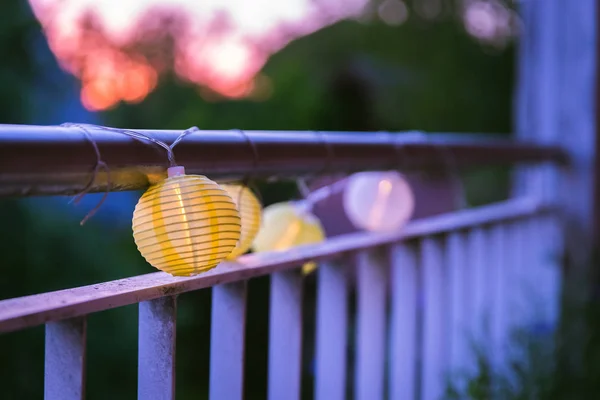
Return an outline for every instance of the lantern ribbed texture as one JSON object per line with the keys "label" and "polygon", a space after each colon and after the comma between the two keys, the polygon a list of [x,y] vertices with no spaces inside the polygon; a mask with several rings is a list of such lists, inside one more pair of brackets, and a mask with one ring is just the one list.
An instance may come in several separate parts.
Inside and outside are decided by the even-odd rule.
{"label": "lantern ribbed texture", "polygon": [[231,197],[236,204],[240,213],[241,219],[241,236],[237,245],[231,253],[225,258],[232,261],[249,250],[260,228],[261,220],[262,207],[260,202],[251,190],[246,186],[234,184],[222,184],[221,187],[228,192]]}
{"label": "lantern ribbed texture", "polygon": [[192,276],[216,267],[235,247],[240,239],[241,219],[235,203],[228,193],[217,184],[204,176],[194,175],[181,175],[170,177],[151,187],[143,194],[135,208],[133,216],[133,236],[138,249],[146,261],[158,269],[177,276]]}
{"label": "lantern ribbed texture", "polygon": [[[283,251],[301,245],[322,242],[325,238],[324,231],[318,219],[311,213],[302,209],[297,205],[293,203],[277,203],[266,207],[263,211],[262,226],[253,243],[252,247],[255,252],[272,251]],[[311,262],[303,265],[303,273],[311,273],[316,267],[315,263]]]}

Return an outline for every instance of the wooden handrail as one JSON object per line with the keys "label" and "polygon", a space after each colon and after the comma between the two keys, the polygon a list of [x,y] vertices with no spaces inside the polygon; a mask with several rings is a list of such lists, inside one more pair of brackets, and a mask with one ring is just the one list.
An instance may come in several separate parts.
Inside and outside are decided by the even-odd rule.
{"label": "wooden handrail", "polygon": [[[482,134],[426,134],[419,132],[388,133],[378,132],[310,132],[282,131],[230,131],[197,131],[187,136],[175,149],[176,160],[191,173],[203,174],[215,179],[239,179],[248,175],[266,177],[293,177],[339,171],[348,172],[393,168],[412,169],[428,169],[549,161],[566,162],[567,157],[559,147],[514,141]],[[147,187],[151,181],[164,175],[167,164],[166,151],[158,146],[141,142],[123,134],[90,127],[88,136],[76,126],[46,126],[0,125],[0,196],[67,195],[79,192],[90,183],[98,159],[90,140],[97,143],[102,159],[110,169],[110,191],[138,190]],[[139,130],[145,134],[167,143],[172,143],[182,131]],[[106,191],[108,181],[106,172],[100,172],[91,186],[89,192]]]}

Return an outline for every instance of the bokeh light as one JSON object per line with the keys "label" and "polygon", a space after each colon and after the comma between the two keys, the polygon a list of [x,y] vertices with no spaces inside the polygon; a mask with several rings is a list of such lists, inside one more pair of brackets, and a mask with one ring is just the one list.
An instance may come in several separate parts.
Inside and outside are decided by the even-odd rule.
{"label": "bokeh light", "polygon": [[405,22],[408,17],[408,10],[405,3],[401,0],[384,0],[380,5],[378,9],[378,14],[381,20],[390,25],[395,26],[400,25]]}
{"label": "bokeh light", "polygon": [[502,3],[496,0],[468,0],[464,15],[464,19],[465,27],[468,33],[482,41],[502,46],[515,32],[514,26],[516,23],[517,16],[515,12],[509,9]]}

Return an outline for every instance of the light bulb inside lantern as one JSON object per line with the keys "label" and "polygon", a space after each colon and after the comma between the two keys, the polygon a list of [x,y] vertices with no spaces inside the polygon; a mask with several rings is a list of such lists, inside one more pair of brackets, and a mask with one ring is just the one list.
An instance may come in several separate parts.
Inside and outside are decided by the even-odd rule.
{"label": "light bulb inside lantern", "polygon": [[168,169],[168,177],[157,184],[150,187],[142,196],[135,207],[132,224],[134,240],[141,254],[149,264],[158,269],[177,276],[192,276],[216,267],[236,247],[241,235],[241,218],[235,203],[229,194],[216,183],[204,176],[196,175],[185,175],[184,167],[174,167]]}
{"label": "light bulb inside lantern", "polygon": [[[325,238],[324,231],[319,220],[311,212],[307,210],[298,203],[287,202],[285,203],[277,203],[264,208],[262,220],[262,225],[252,245],[252,249],[256,252],[271,251],[283,251],[301,245],[322,242]],[[306,274],[312,272],[316,267],[314,261],[303,265],[303,272]]]}
{"label": "light bulb inside lantern", "polygon": [[254,239],[258,233],[261,223],[261,217],[262,207],[260,202],[251,190],[246,186],[235,184],[222,184],[221,187],[227,191],[237,206],[241,217],[241,236],[237,245],[233,250],[226,258],[232,260],[247,252],[250,248]]}
{"label": "light bulb inside lantern", "polygon": [[349,219],[356,228],[374,232],[381,232],[398,230],[407,223],[414,211],[414,195],[407,181],[397,171],[388,171],[384,172],[363,172],[354,174],[349,177],[343,195],[343,207]]}

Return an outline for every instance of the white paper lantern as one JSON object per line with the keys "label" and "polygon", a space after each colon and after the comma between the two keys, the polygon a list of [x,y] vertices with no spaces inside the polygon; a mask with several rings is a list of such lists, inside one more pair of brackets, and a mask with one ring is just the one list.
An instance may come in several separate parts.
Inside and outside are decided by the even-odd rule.
{"label": "white paper lantern", "polygon": [[409,184],[400,173],[393,171],[383,172],[363,172],[354,174],[348,177],[343,196],[343,205],[345,212],[349,219],[356,228],[374,232],[382,232],[398,230],[406,224],[413,214],[414,208],[414,196]]}

